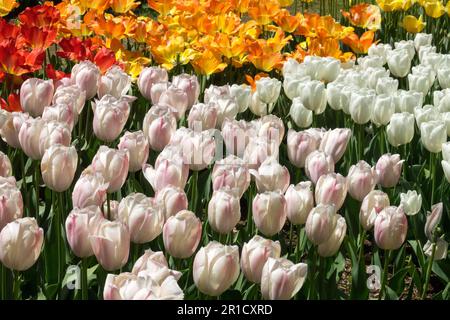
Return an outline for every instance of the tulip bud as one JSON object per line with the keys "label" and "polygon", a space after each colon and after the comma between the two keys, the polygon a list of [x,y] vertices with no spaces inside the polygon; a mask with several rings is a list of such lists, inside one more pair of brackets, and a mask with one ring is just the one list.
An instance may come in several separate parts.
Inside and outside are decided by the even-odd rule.
{"label": "tulip bud", "polygon": [[388,124],[391,118],[395,111],[395,106],[393,98],[391,96],[380,94],[376,98],[373,108],[371,120],[375,125],[379,126]]}
{"label": "tulip bud", "polygon": [[162,68],[158,67],[149,67],[143,69],[140,74],[137,83],[140,92],[147,100],[151,100],[151,90],[153,85],[157,83],[164,83],[168,81],[168,75],[166,70]]}
{"label": "tulip bud", "polygon": [[314,135],[304,131],[297,132],[289,128],[287,138],[288,158],[291,163],[298,168],[301,168],[305,166],[305,160],[308,155],[319,148],[320,140]]}
{"label": "tulip bud", "polygon": [[400,199],[401,199],[400,203],[403,207],[405,214],[410,216],[415,215],[420,211],[422,203],[422,196],[415,191],[416,190],[412,191],[410,190],[406,193],[400,193]]}
{"label": "tulip bud", "polygon": [[239,113],[241,113],[247,110],[249,106],[251,97],[251,88],[248,86],[244,84],[240,85],[234,84],[230,87],[230,96],[234,98],[239,108]]}
{"label": "tulip bud", "polygon": [[77,167],[78,161],[78,157],[75,146],[68,147],[58,144],[56,144],[49,147],[45,152],[41,162],[41,171],[44,182],[50,189],[58,192],[62,192],[68,189],[72,183]]}
{"label": "tulip bud", "polygon": [[182,146],[183,154],[186,163],[189,164],[189,168],[194,171],[199,171],[204,169],[213,162],[216,148],[216,143],[213,135],[214,131],[207,130],[200,132],[191,131],[188,136],[184,140]]}
{"label": "tulip bud", "polygon": [[278,162],[274,157],[269,157],[263,162],[257,170],[250,169],[250,172],[255,178],[258,191],[260,192],[271,191],[279,191],[284,193],[289,185],[290,179],[289,171],[285,166],[281,166]]}
{"label": "tulip bud", "polygon": [[125,265],[129,257],[130,237],[130,233],[126,225],[118,221],[109,221],[104,219],[94,227],[89,229],[89,238],[94,253],[99,263],[105,270],[110,271],[118,270]]}
{"label": "tulip bud", "polygon": [[216,161],[211,174],[211,178],[213,186],[213,191],[219,190],[223,188],[228,188],[232,190],[236,191],[238,196],[241,197],[247,189],[249,187],[251,178],[249,170],[245,164],[243,160],[233,155],[231,155],[223,159]]}
{"label": "tulip bud", "polygon": [[263,77],[256,81],[256,90],[261,101],[266,104],[274,104],[277,100],[279,96],[281,88],[281,82],[275,78]]}
{"label": "tulip bud", "polygon": [[4,177],[11,176],[12,174],[12,168],[11,163],[7,155],[0,151],[0,176]]}
{"label": "tulip bud", "polygon": [[375,89],[377,94],[380,95],[385,94],[391,96],[392,96],[397,93],[398,87],[399,84],[397,79],[393,79],[389,77],[384,77],[386,78],[379,79],[379,80],[376,85]]}
{"label": "tulip bud", "polygon": [[429,77],[427,75],[419,74],[409,74],[408,77],[409,89],[413,91],[421,92],[425,97],[433,84],[429,81]]}
{"label": "tulip bud", "polygon": [[154,83],[151,88],[150,93],[151,97],[151,101],[153,105],[157,105],[159,101],[161,96],[169,87],[171,85],[170,82],[157,82],[159,83]]}
{"label": "tulip bud", "polygon": [[444,89],[449,88],[450,88],[450,69],[449,67],[445,67],[437,70],[437,76],[440,87]]}
{"label": "tulip bud", "polygon": [[390,123],[387,126],[386,132],[388,140],[391,145],[395,147],[409,143],[410,143],[414,136],[414,115],[406,112],[396,113],[391,117]]}
{"label": "tulip bud", "polygon": [[377,190],[372,190],[364,199],[361,205],[359,216],[360,221],[361,225],[366,231],[370,230],[373,226],[376,218],[379,213],[386,207],[390,206],[389,198],[387,194],[381,191]]}
{"label": "tulip bud", "polygon": [[85,208],[74,208],[69,214],[66,220],[65,225],[67,240],[73,253],[78,257],[85,258],[94,255],[89,238],[89,230],[97,227],[99,223],[103,222],[103,216],[98,206],[90,206]]}
{"label": "tulip bud", "polygon": [[172,85],[184,90],[186,93],[188,97],[188,109],[194,105],[197,101],[200,93],[200,86],[197,78],[195,75],[183,74],[179,74],[181,75],[174,76],[172,80]]}
{"label": "tulip bud", "polygon": [[212,229],[217,232],[221,234],[226,234],[232,231],[237,224],[240,220],[241,215],[240,210],[240,204],[239,199],[231,190],[227,189],[223,189],[214,192],[208,205],[208,221]]}
{"label": "tulip bud", "polygon": [[385,67],[379,66],[381,67],[369,67],[364,70],[364,74],[367,81],[367,86],[370,90],[371,89],[375,90],[378,82],[389,77],[389,71],[384,68]]}
{"label": "tulip bud", "polygon": [[189,173],[189,166],[178,159],[168,160],[170,159],[165,159],[156,164],[154,169],[151,165],[145,164],[143,167],[143,172],[144,176],[151,185],[155,192],[161,190],[165,187],[171,185],[184,189],[186,184]]}
{"label": "tulip bud", "polygon": [[[228,98],[224,99],[222,98],[217,99],[219,100],[215,100],[217,109],[217,122],[216,126],[217,128],[221,128],[225,120],[231,120],[235,118],[239,111],[239,108],[234,98]],[[209,103],[213,103],[213,101],[209,101]]]}
{"label": "tulip bud", "polygon": [[402,167],[404,160],[400,160],[400,155],[398,154],[391,155],[390,153],[383,155],[379,158],[375,167],[378,178],[378,181],[383,187],[388,188],[394,187],[398,182],[402,171]]}
{"label": "tulip bud", "polygon": [[273,258],[277,259],[280,258],[281,251],[281,247],[279,241],[274,241],[255,235],[249,242],[245,243],[242,248],[241,261],[241,268],[246,278],[250,281],[254,283],[260,283],[261,281],[263,267],[269,258]]}
{"label": "tulip bud", "polygon": [[426,256],[430,257],[432,256],[433,246],[436,246],[435,251],[434,257],[433,261],[437,261],[442,260],[447,258],[448,252],[448,244],[444,239],[440,238],[438,238],[436,242],[437,243],[432,243],[432,242],[428,240],[424,246],[423,251]]}
{"label": "tulip bud", "polygon": [[424,96],[421,92],[398,90],[397,95],[394,100],[396,104],[396,112],[401,112],[414,113],[414,110],[418,107],[422,107],[423,103]]}
{"label": "tulip bud", "polygon": [[78,119],[78,115],[80,114],[84,107],[86,100],[86,92],[76,85],[71,85],[69,86],[62,86],[57,88],[53,97],[53,105],[61,104],[70,106],[70,107],[73,112],[74,116],[74,123],[76,124]]}
{"label": "tulip bud", "polygon": [[257,228],[265,235],[270,237],[281,231],[285,223],[287,215],[287,206],[285,197],[280,193],[272,191],[269,191],[257,194],[253,200],[252,208],[253,212],[253,219]]}
{"label": "tulip bud", "polygon": [[275,106],[275,104],[269,104],[269,105],[262,102],[257,91],[256,91],[252,93],[251,99],[249,107],[250,111],[257,116],[263,116],[271,113],[273,109]]}
{"label": "tulip bud", "polygon": [[193,105],[189,113],[188,120],[188,124],[189,128],[193,130],[198,129],[203,130],[214,129],[217,123],[218,111],[215,103],[204,104],[202,103],[198,103]]}
{"label": "tulip bud", "polygon": [[128,174],[129,162],[129,154],[127,150],[118,150],[110,148],[106,146],[100,146],[97,152],[92,161],[92,168],[95,172],[99,172],[103,176],[105,180],[109,185],[107,191],[110,193],[118,191],[123,185],[126,179]]}
{"label": "tulip bud", "polygon": [[341,159],[345,152],[352,133],[350,129],[342,128],[337,128],[332,130],[326,131],[321,140],[319,149],[332,157],[335,164]]}
{"label": "tulip bud", "polygon": [[199,218],[197,218],[193,212],[186,210],[182,210],[167,219],[166,223],[164,224],[163,233],[164,246],[168,253],[176,258],[186,259],[193,255],[197,248],[201,238],[202,232],[202,224]]}
{"label": "tulip bud", "polygon": [[361,160],[356,165],[352,165],[349,170],[347,177],[348,185],[348,189],[349,193],[355,200],[362,201],[369,192],[373,190],[378,181],[378,177],[376,173],[376,168],[372,167],[365,161]]}
{"label": "tulip bud", "polygon": [[179,119],[183,118],[187,109],[188,105],[188,97],[185,91],[172,85],[167,88],[167,91],[162,92],[159,98],[158,103],[160,105],[164,105],[170,107],[174,112],[175,116]]}
{"label": "tulip bud", "polygon": [[244,152],[244,156],[243,157],[245,162],[249,167],[257,169],[261,164],[266,159],[270,157],[278,157],[279,148],[278,143],[274,141],[269,141],[265,138],[261,137],[251,137],[247,146]]}
{"label": "tulip bud", "polygon": [[300,97],[295,97],[292,102],[291,108],[289,113],[292,119],[297,126],[303,128],[309,127],[312,123],[313,117],[313,112],[310,110],[304,107]]}
{"label": "tulip bud", "polygon": [[2,126],[0,126],[0,133],[3,140],[10,146],[14,148],[22,148],[19,140],[19,134],[23,123],[30,118],[27,113],[19,112],[11,112],[13,113],[6,112],[4,122]]}
{"label": "tulip bud", "polygon": [[45,122],[40,118],[30,118],[24,122],[21,127],[19,133],[18,138],[19,136],[20,145],[22,149],[26,155],[34,160],[40,160],[43,154],[41,154],[39,149],[40,143],[39,144],[40,139],[40,135],[43,129]]}
{"label": "tulip bud", "polygon": [[155,196],[155,200],[161,205],[164,215],[165,219],[166,220],[175,215],[182,210],[186,210],[188,206],[188,202],[187,197],[183,189],[169,185],[162,189],[157,192]]}
{"label": "tulip bud", "polygon": [[316,150],[308,155],[305,161],[305,172],[309,179],[315,184],[316,184],[318,180],[322,175],[334,172],[334,163],[332,157],[326,154],[325,152]]}
{"label": "tulip bud", "polygon": [[351,96],[349,108],[352,119],[355,123],[360,124],[365,124],[371,119],[374,105],[376,97],[375,92],[371,90],[362,90],[354,92]]}
{"label": "tulip bud", "polygon": [[106,95],[110,95],[117,99],[119,99],[128,93],[131,87],[131,77],[126,73],[117,65],[113,65],[113,66],[109,68],[105,75],[100,77],[97,94],[100,99]]}
{"label": "tulip bud", "polygon": [[261,280],[261,291],[263,298],[271,300],[290,300],[302,287],[307,275],[307,265],[304,263],[295,264],[284,258],[278,258],[276,259],[269,257],[263,268]]}
{"label": "tulip bud", "polygon": [[336,211],[334,205],[319,204],[314,208],[312,209],[308,216],[305,227],[307,237],[313,244],[318,245],[326,242],[330,237],[332,233],[336,226],[337,218]]}
{"label": "tulip bud", "polygon": [[407,219],[403,211],[402,207],[389,206],[383,209],[377,216],[374,223],[374,235],[375,241],[378,247],[385,250],[395,250],[401,247],[406,238],[408,223]]}
{"label": "tulip bud", "polygon": [[92,104],[92,108],[94,113],[93,126],[93,130],[96,136],[102,141],[110,142],[115,140],[121,133],[128,119],[130,112],[130,103],[136,98],[127,96],[123,96],[117,99],[110,95],[105,95],[100,100],[96,100]]}
{"label": "tulip bud", "polygon": [[161,151],[169,142],[174,132],[176,131],[177,125],[176,117],[173,113],[168,107],[156,105],[149,109],[143,121],[143,130],[145,135],[149,142],[150,148],[156,151]]}
{"label": "tulip bud", "polygon": [[417,33],[415,36],[414,41],[414,46],[417,52],[419,52],[420,47],[425,46],[430,46],[432,41],[432,34],[421,33]]}
{"label": "tulip bud", "polygon": [[136,172],[142,169],[143,165],[147,162],[149,154],[149,144],[142,130],[132,132],[125,132],[124,135],[120,138],[118,146],[118,150],[124,150],[128,151],[129,155],[129,172]]}
{"label": "tulip bud", "polygon": [[240,271],[239,264],[239,250],[237,246],[226,246],[212,240],[206,247],[202,247],[197,253],[194,260],[192,271],[195,284],[200,291],[211,296],[219,296],[229,288],[238,279]]}
{"label": "tulip bud", "polygon": [[164,221],[164,214],[160,205],[152,198],[147,197],[143,194],[139,193],[132,193],[121,200],[118,210],[118,217],[121,222],[129,227],[131,242],[140,244],[143,243],[147,243],[153,240],[162,233]]}
{"label": "tulip bud", "polygon": [[304,83],[299,90],[300,97],[304,107],[312,111],[316,114],[320,114],[324,112],[326,107],[327,101],[327,96],[325,86],[321,81],[316,80],[312,80]]}
{"label": "tulip bud", "polygon": [[222,125],[221,133],[224,140],[227,152],[238,156],[242,156],[248,143],[250,139],[250,125],[244,120],[234,120],[225,119]]}
{"label": "tulip bud", "polygon": [[312,183],[309,181],[305,182],[301,182],[296,185],[290,185],[285,194],[287,215],[288,220],[293,224],[298,225],[305,224],[308,216],[310,212],[314,206],[314,196],[312,190]]}
{"label": "tulip bud", "polygon": [[20,218],[9,223],[0,231],[0,260],[4,266],[12,270],[25,271],[35,264],[40,254],[43,245],[44,233],[42,228],[40,228],[34,218]]}
{"label": "tulip bud", "polygon": [[71,134],[70,130],[66,124],[53,121],[45,122],[40,133],[39,142],[39,151],[40,155],[39,160],[44,156],[45,151],[53,145],[59,144],[65,146],[69,146],[71,141]]}
{"label": "tulip bud", "polygon": [[434,241],[435,236],[435,232],[438,224],[439,224],[442,217],[443,207],[443,203],[441,202],[437,204],[435,204],[431,207],[432,211],[427,214],[425,226],[425,234],[430,241]]}
{"label": "tulip bud", "polygon": [[[393,75],[397,77],[402,78],[408,74],[411,67],[411,59],[409,51],[405,49],[396,49],[389,52],[387,56],[387,62],[390,70]],[[412,50],[414,51],[414,46]]]}
{"label": "tulip bud", "polygon": [[339,174],[331,173],[330,174],[322,175],[317,182],[315,190],[315,200],[317,204],[327,204],[334,205],[336,211],[341,208],[345,200],[347,193],[347,182],[346,178]]}
{"label": "tulip bud", "polygon": [[274,115],[267,115],[256,120],[252,120],[251,124],[259,137],[265,138],[268,141],[272,141],[277,143],[277,145],[281,145],[284,137],[285,129],[283,121],[278,117]]}
{"label": "tulip bud", "polygon": [[333,110],[346,110],[348,114],[352,90],[351,91],[349,86],[345,84],[341,83],[336,83],[334,82],[327,85],[327,99],[328,103]]}
{"label": "tulip bud", "polygon": [[447,141],[447,129],[446,124],[442,121],[428,121],[430,122],[425,122],[421,124],[420,128],[421,134],[421,141],[425,148],[429,151],[433,153],[437,153],[441,152],[442,148],[442,144]]}
{"label": "tulip bud", "polygon": [[9,223],[22,217],[23,213],[23,202],[22,195],[19,189],[15,186],[15,182],[13,185],[1,185],[0,192],[0,231]]}
{"label": "tulip bud", "polygon": [[42,115],[42,119],[46,122],[57,122],[65,124],[68,127],[69,131],[72,131],[75,124],[75,119],[78,115],[75,116],[73,108],[71,106],[64,104],[58,104],[51,106],[45,107]]}
{"label": "tulip bud", "polygon": [[108,184],[100,173],[95,173],[91,167],[83,172],[78,180],[75,184],[72,195],[72,201],[74,208],[84,208],[92,205],[97,206],[101,206],[106,200],[106,192],[108,188]]}
{"label": "tulip bud", "polygon": [[20,104],[22,108],[25,112],[28,112],[31,116],[36,117],[41,116],[45,107],[51,105],[52,100],[54,91],[53,80],[44,80],[36,78],[30,78],[24,81],[20,89]]}
{"label": "tulip bud", "polygon": [[76,84],[80,88],[86,93],[86,99],[90,99],[94,97],[97,92],[98,88],[98,84],[101,76],[99,68],[95,64],[90,61],[86,60],[81,62],[77,64],[72,68],[71,77],[72,83]]}
{"label": "tulip bud", "polygon": [[337,253],[343,241],[346,234],[347,227],[345,219],[337,213],[337,220],[336,225],[330,236],[326,242],[322,243],[318,246],[318,254],[322,257],[331,257]]}

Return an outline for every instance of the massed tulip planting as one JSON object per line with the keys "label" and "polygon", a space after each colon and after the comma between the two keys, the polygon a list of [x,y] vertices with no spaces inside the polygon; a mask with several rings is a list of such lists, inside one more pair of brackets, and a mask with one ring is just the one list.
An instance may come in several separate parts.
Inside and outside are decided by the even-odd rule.
{"label": "massed tulip planting", "polygon": [[[9,18],[0,20],[0,57],[7,49],[17,60],[0,61],[1,98],[0,125],[0,299],[103,299],[107,300],[218,299],[282,300],[295,299],[450,299],[450,263],[447,257],[450,225],[450,55],[446,54],[448,44],[441,34],[421,33],[423,21],[405,13],[426,12],[429,25],[448,25],[447,7],[440,1],[409,1],[412,5],[402,7],[395,1],[378,1],[373,4],[343,2],[341,23],[337,22],[339,5],[319,0],[321,15],[310,13],[312,1],[200,1],[200,12],[187,1],[149,1],[146,7],[135,1],[65,1],[28,8],[14,17],[15,1],[0,1],[0,14]],[[74,26],[67,21],[68,8],[76,8],[82,20]],[[402,39],[390,34],[394,22],[402,21]],[[443,14],[437,15],[431,3],[439,3]]]}

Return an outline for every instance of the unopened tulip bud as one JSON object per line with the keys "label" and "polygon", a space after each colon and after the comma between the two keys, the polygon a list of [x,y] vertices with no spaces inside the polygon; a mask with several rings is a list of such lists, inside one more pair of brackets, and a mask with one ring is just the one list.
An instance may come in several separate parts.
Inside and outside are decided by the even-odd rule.
{"label": "unopened tulip bud", "polygon": [[251,95],[251,88],[248,86],[244,84],[240,85],[234,84],[230,87],[230,96],[234,98],[235,98],[237,104],[239,108],[239,112],[241,113],[247,110],[250,103]]}
{"label": "unopened tulip bud", "polygon": [[392,155],[388,153],[381,156],[378,160],[376,166],[375,166],[378,178],[378,181],[383,187],[388,188],[394,187],[398,182],[402,171],[402,167],[404,160],[400,160],[400,155],[396,154]]}
{"label": "unopened tulip bud", "polygon": [[202,224],[199,218],[197,218],[193,212],[186,210],[182,210],[173,216],[169,217],[164,225],[163,232],[164,247],[172,257],[186,259],[193,255],[193,254],[197,248],[201,238],[202,232]]}
{"label": "unopened tulip bud", "polygon": [[28,112],[31,116],[36,117],[41,116],[43,112],[45,107],[51,105],[52,100],[54,91],[53,80],[44,80],[36,78],[30,78],[23,82],[20,91],[20,104],[22,108],[25,112]]}
{"label": "unopened tulip bud", "polygon": [[298,168],[304,168],[305,164],[306,157],[311,153],[319,148],[320,140],[316,136],[311,134],[306,131],[297,132],[289,128],[287,138],[288,158],[291,163]]}
{"label": "unopened tulip bud", "polygon": [[71,77],[72,82],[84,91],[86,92],[86,99],[90,99],[94,97],[97,92],[98,88],[98,84],[101,76],[99,68],[95,64],[90,61],[86,60],[77,64],[72,68]]}
{"label": "unopened tulip bud", "polygon": [[185,91],[188,97],[188,109],[194,105],[197,101],[200,93],[200,86],[197,78],[195,75],[183,74],[179,74],[181,75],[174,76],[172,80],[172,85],[173,85]]}
{"label": "unopened tulip bud", "polygon": [[321,140],[319,149],[329,155],[333,158],[334,163],[336,163],[341,159],[345,152],[349,141],[352,135],[352,133],[350,129],[337,128],[332,130],[326,131]]}
{"label": "unopened tulip bud", "polygon": [[317,204],[329,204],[335,206],[336,211],[341,208],[345,200],[347,193],[348,188],[347,179],[341,175],[334,173],[329,173],[331,174],[322,175],[317,182],[315,190],[315,200]]}
{"label": "unopened tulip bud", "polygon": [[168,185],[162,189],[157,192],[155,196],[155,200],[160,204],[164,213],[165,219],[166,220],[175,215],[179,212],[188,208],[188,202],[186,194],[183,189],[170,185]]}
{"label": "unopened tulip bud", "polygon": [[259,98],[263,103],[268,104],[272,104],[276,102],[279,96],[281,88],[281,83],[278,79],[266,77],[263,77],[256,81],[256,90],[258,93]]}
{"label": "unopened tulip bud", "polygon": [[92,168],[95,172],[99,172],[103,176],[105,180],[108,184],[108,192],[110,193],[118,191],[123,185],[126,179],[128,174],[129,164],[129,154],[127,150],[118,150],[110,148],[106,146],[100,146],[97,152],[92,161]]}
{"label": "unopened tulip bud", "polygon": [[326,242],[330,237],[336,225],[337,219],[336,211],[333,205],[318,204],[315,208],[312,209],[308,216],[305,227],[307,237],[314,245],[319,245]]}
{"label": "unopened tulip bud", "polygon": [[144,68],[141,72],[138,79],[137,84],[140,92],[147,100],[151,100],[151,90],[153,85],[157,83],[164,83],[168,81],[168,75],[166,70],[162,68],[158,67],[150,67],[148,68]]}
{"label": "unopened tulip bud", "polygon": [[329,257],[335,255],[338,251],[343,241],[346,234],[347,226],[345,219],[341,216],[337,214],[337,220],[335,228],[326,242],[323,243],[318,246],[318,254],[322,257]]}
{"label": "unopened tulip bud", "polygon": [[198,103],[193,105],[189,113],[188,120],[188,124],[189,128],[194,130],[198,128],[201,130],[214,129],[216,126],[218,114],[218,111],[215,103],[204,104],[202,103]]}
{"label": "unopened tulip bud", "polygon": [[435,233],[437,227],[442,217],[443,207],[443,203],[441,202],[437,204],[435,204],[431,207],[432,211],[427,214],[425,226],[425,234],[430,241],[434,241]]}
{"label": "unopened tulip bud", "polygon": [[308,216],[310,212],[314,206],[314,195],[312,189],[312,183],[309,181],[305,182],[301,182],[296,185],[290,185],[285,194],[285,197],[287,205],[287,217],[289,221],[293,224],[298,225],[305,224]]}
{"label": "unopened tulip bud", "polygon": [[349,193],[354,200],[362,201],[369,192],[373,190],[378,181],[378,178],[375,167],[372,167],[366,162],[362,160],[355,165],[352,165],[350,168],[347,176],[348,188]]}
{"label": "unopened tulip bud", "polygon": [[[396,77],[402,78],[406,76],[410,70],[412,57],[410,57],[408,50],[404,49],[396,49],[389,52],[387,56],[387,62],[390,70],[392,74]],[[414,52],[414,47],[412,49]]]}
{"label": "unopened tulip bud", "polygon": [[240,220],[241,215],[239,198],[230,190],[223,189],[214,192],[208,205],[208,221],[210,225],[213,230],[222,234],[226,234],[232,231],[233,229]]}
{"label": "unopened tulip bud", "polygon": [[441,152],[442,148],[442,144],[447,141],[447,128],[445,122],[441,121],[428,121],[430,122],[425,122],[421,124],[420,128],[421,136],[421,141],[424,146],[428,151],[433,153],[437,153]]}
{"label": "unopened tulip bud", "polygon": [[106,200],[106,193],[108,188],[108,184],[100,173],[96,173],[90,168],[82,173],[78,180],[75,184],[72,194],[72,201],[74,208],[82,208],[87,207],[93,205],[97,206],[101,206]]}
{"label": "unopened tulip bud", "polygon": [[334,162],[332,157],[324,152],[316,150],[308,155],[305,161],[305,172],[309,179],[315,184],[316,184],[318,180],[322,175],[334,172]]}
{"label": "unopened tulip bud", "polygon": [[290,116],[296,125],[301,128],[305,128],[309,127],[312,123],[313,117],[313,112],[310,110],[304,107],[300,97],[295,97],[292,102],[292,104],[290,108],[290,113],[289,111]]}
{"label": "unopened tulip bud", "polygon": [[184,189],[186,184],[189,173],[189,166],[178,159],[171,160],[165,159],[159,162],[157,166],[156,163],[154,168],[146,163],[143,167],[143,172],[144,176],[151,185],[154,190],[157,191],[161,190],[165,187],[171,185]]}
{"label": "unopened tulip bud", "polygon": [[285,223],[287,215],[287,206],[285,197],[278,192],[270,191],[258,194],[257,194],[253,200],[252,209],[253,207],[253,219],[257,228],[265,235],[270,237],[281,231]]}
{"label": "unopened tulip bud", "polygon": [[175,116],[173,112],[166,106],[162,106],[156,105],[151,108],[147,113],[143,121],[143,130],[145,135],[149,142],[151,149],[157,151],[161,151],[169,142],[173,134],[176,130],[177,126],[177,121]]}
{"label": "unopened tulip bud", "polygon": [[22,217],[23,213],[23,202],[22,195],[20,191],[14,184],[12,185],[5,184],[1,185],[0,192],[0,231],[9,223]]}
{"label": "unopened tulip bud", "polygon": [[40,118],[30,118],[24,122],[21,127],[18,135],[20,143],[22,149],[26,155],[34,160],[40,160],[43,154],[41,154],[39,147],[40,135],[43,129],[45,122]]}
{"label": "unopened tulip bud", "polygon": [[375,241],[378,247],[385,250],[395,250],[401,247],[406,238],[407,231],[408,227],[408,222],[406,216],[403,211],[402,207],[389,206],[383,209],[377,216],[374,223],[374,235]]}
{"label": "unopened tulip bud", "polygon": [[78,164],[78,157],[75,146],[68,147],[58,144],[56,144],[49,147],[45,152],[41,162],[41,171],[44,182],[50,189],[58,192],[62,192],[68,189],[72,183]]}
{"label": "unopened tulip bud", "polygon": [[281,251],[281,247],[279,241],[274,241],[255,235],[249,242],[245,243],[242,248],[241,261],[241,268],[246,278],[250,281],[254,283],[260,283],[261,281],[263,267],[269,258],[280,258]]}
{"label": "unopened tulip bud", "polygon": [[142,169],[142,166],[147,162],[149,154],[149,145],[147,140],[143,132],[139,130],[134,132],[125,132],[123,136],[119,139],[118,150],[127,150],[129,153],[129,172],[136,172]]}
{"label": "unopened tulip bud", "polygon": [[386,132],[388,140],[391,145],[395,147],[409,143],[413,139],[414,135],[414,115],[406,112],[396,113],[391,117],[390,123],[387,126]]}

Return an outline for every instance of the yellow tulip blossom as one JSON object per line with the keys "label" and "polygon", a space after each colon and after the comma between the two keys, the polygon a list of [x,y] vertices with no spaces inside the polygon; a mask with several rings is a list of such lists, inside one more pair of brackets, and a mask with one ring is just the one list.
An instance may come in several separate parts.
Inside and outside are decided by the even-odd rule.
{"label": "yellow tulip blossom", "polygon": [[219,56],[215,54],[210,50],[205,50],[199,55],[197,55],[191,63],[195,70],[197,72],[201,74],[209,76],[211,74],[223,71],[227,66],[227,64],[223,62]]}
{"label": "yellow tulip blossom", "polygon": [[433,18],[438,18],[442,16],[445,12],[445,8],[442,2],[438,0],[429,0],[424,2],[422,5],[425,10],[426,15],[427,15]]}
{"label": "yellow tulip blossom", "polygon": [[421,32],[424,28],[426,24],[423,21],[422,14],[417,20],[416,16],[408,15],[403,18],[402,26],[407,32],[412,33],[417,33]]}
{"label": "yellow tulip blossom", "polygon": [[5,16],[15,8],[19,6],[19,4],[17,1],[13,0],[0,0],[0,15],[1,17]]}
{"label": "yellow tulip blossom", "polygon": [[90,9],[100,12],[104,12],[105,10],[109,8],[110,2],[110,0],[79,0],[79,6],[85,10]]}
{"label": "yellow tulip blossom", "polygon": [[386,12],[399,11],[405,11],[409,9],[416,1],[414,0],[376,0],[376,1],[378,5],[382,10]]}
{"label": "yellow tulip blossom", "polygon": [[110,5],[114,12],[119,13],[126,13],[134,9],[138,6],[139,6],[140,2],[136,2],[135,0],[110,0]]}

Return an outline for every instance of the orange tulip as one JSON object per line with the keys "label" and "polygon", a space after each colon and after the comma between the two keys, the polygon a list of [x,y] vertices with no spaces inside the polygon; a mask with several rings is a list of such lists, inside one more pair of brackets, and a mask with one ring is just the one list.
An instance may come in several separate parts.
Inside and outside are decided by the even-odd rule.
{"label": "orange tulip", "polygon": [[251,1],[248,11],[249,16],[259,24],[262,25],[267,25],[271,23],[275,15],[277,15],[280,10],[278,2],[275,0],[269,0],[259,1],[253,0],[255,1]]}
{"label": "orange tulip", "polygon": [[15,8],[19,6],[19,3],[15,0],[0,0],[0,17],[6,16],[7,15]]}
{"label": "orange tulip", "polygon": [[20,13],[18,17],[21,24],[29,27],[34,26],[41,28],[51,28],[55,27],[60,21],[60,14],[57,8],[48,4],[40,5],[32,7],[28,7],[21,13]]}
{"label": "orange tulip", "polygon": [[291,33],[295,30],[296,30],[300,23],[301,18],[302,18],[300,13],[294,16],[290,15],[289,11],[285,9],[282,9],[274,18],[275,23],[279,26],[286,32]]}
{"label": "orange tulip", "polygon": [[117,13],[126,13],[136,8],[136,7],[140,5],[140,2],[136,2],[135,0],[110,0],[110,5],[113,11]]}
{"label": "orange tulip", "polygon": [[97,12],[101,13],[105,11],[105,10],[109,8],[111,0],[79,0],[79,6],[85,10],[87,9],[91,9]]}
{"label": "orange tulip", "polygon": [[168,15],[170,11],[174,10],[174,0],[147,0],[149,7],[156,11],[161,15],[164,16]]}
{"label": "orange tulip", "polygon": [[40,48],[44,50],[51,46],[56,41],[57,33],[56,29],[50,29],[46,30],[38,27],[24,25],[21,29],[21,38],[26,44],[32,48]]}
{"label": "orange tulip", "polygon": [[349,20],[352,25],[362,28],[370,30],[376,30],[380,29],[381,21],[381,13],[379,7],[377,6],[366,3],[363,3],[352,6],[348,12],[341,10],[342,15]]}
{"label": "orange tulip", "polygon": [[7,102],[2,98],[0,96],[0,108],[10,112],[22,112],[22,109],[20,103],[20,98],[18,94],[14,93],[10,93],[8,96]]}
{"label": "orange tulip", "polygon": [[223,71],[227,66],[227,64],[222,62],[221,58],[210,50],[205,50],[199,55],[193,59],[191,63],[195,70],[197,72],[201,74],[209,76],[211,74]]}
{"label": "orange tulip", "polygon": [[352,34],[348,36],[343,39],[343,43],[347,45],[351,48],[354,53],[359,54],[363,54],[367,53],[369,48],[372,44],[377,42],[378,41],[374,42],[374,35],[375,35],[373,31],[366,31],[360,37],[355,33]]}

